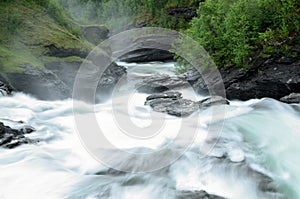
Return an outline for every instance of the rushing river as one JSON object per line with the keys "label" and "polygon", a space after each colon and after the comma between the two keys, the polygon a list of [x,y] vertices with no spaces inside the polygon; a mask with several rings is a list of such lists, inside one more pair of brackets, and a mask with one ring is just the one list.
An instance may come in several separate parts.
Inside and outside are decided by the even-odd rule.
{"label": "rushing river", "polygon": [[[112,106],[113,98],[101,104],[96,104],[94,108],[99,125],[116,147],[126,150],[135,149],[141,147],[155,150],[164,146],[167,142],[171,142],[179,130],[178,124],[189,122],[189,118],[197,118],[199,125],[190,124],[189,127],[197,130],[197,136],[193,143],[181,157],[166,168],[162,168],[156,171],[143,173],[124,173],[111,170],[94,159],[84,148],[77,133],[73,112],[78,115],[89,114],[82,110],[73,110],[73,100],[55,101],[41,101],[20,92],[11,97],[0,97],[1,110],[0,115],[1,121],[13,126],[9,120],[22,121],[34,127],[36,131],[27,137],[40,140],[37,144],[22,145],[14,149],[0,149],[0,199],[7,199],[25,198],[29,199],[42,198],[57,199],[66,198],[75,199],[83,198],[94,199],[98,198],[121,199],[142,199],[175,198],[180,191],[191,191],[204,190],[208,193],[234,199],[248,199],[277,198],[300,199],[300,105],[288,105],[272,99],[251,100],[246,102],[234,101],[228,106],[222,106],[225,111],[225,120],[218,117],[211,118],[212,107],[203,111],[199,111],[184,119],[157,113],[157,117],[165,117],[166,123],[161,133],[145,140],[137,140],[126,136],[115,123],[112,114],[126,114],[137,126],[147,126],[153,120],[150,107],[143,105],[148,94],[138,93],[131,94],[127,109],[123,110],[124,106]],[[128,69],[130,87],[144,77],[158,72],[163,73],[173,74],[173,63],[125,64]],[[211,140],[205,139],[209,131],[209,123],[220,123],[222,130],[217,143],[211,151],[204,156],[199,156],[200,149],[203,143]],[[180,90],[185,98],[201,99],[205,96],[198,96],[188,89]],[[144,162],[134,162],[119,157],[121,164],[139,166]],[[125,88],[116,98],[128,95]],[[156,157],[158,161],[165,157]],[[90,127],[86,127],[87,133]]]}

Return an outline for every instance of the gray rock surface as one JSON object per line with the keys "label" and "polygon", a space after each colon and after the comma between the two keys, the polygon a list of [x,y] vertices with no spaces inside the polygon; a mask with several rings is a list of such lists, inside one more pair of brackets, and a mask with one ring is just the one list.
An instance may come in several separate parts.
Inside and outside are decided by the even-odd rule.
{"label": "gray rock surface", "polygon": [[280,97],[280,101],[287,103],[300,103],[300,93],[292,93],[289,95],[285,96],[281,98]]}
{"label": "gray rock surface", "polygon": [[166,113],[170,115],[173,115],[179,117],[184,117],[188,116],[197,111],[201,109],[204,109],[213,106],[218,105],[229,104],[229,101],[219,96],[213,96],[203,100],[199,102],[195,102],[191,100],[185,99],[182,98],[182,94],[180,92],[168,91],[169,92],[157,93],[153,94],[147,97],[146,100],[145,105],[150,105],[153,109],[154,111]]}
{"label": "gray rock surface", "polygon": [[[270,97],[278,100],[283,97],[292,93],[300,93],[300,50],[296,49],[292,58],[276,55],[267,60],[260,60],[248,69],[240,68],[223,68],[219,69],[226,91],[226,98],[231,99],[247,100],[257,98]],[[181,76],[185,78],[193,87],[196,92],[201,93],[207,93],[208,91],[207,83],[196,69],[192,68]],[[206,78],[210,80],[210,77]]]}
{"label": "gray rock surface", "polygon": [[174,88],[186,87],[189,85],[187,81],[179,77],[175,76],[171,76],[163,74],[159,74],[157,75],[153,75],[145,78],[142,83],[140,83],[137,85],[137,89],[139,92],[148,93],[162,92],[173,89]]}

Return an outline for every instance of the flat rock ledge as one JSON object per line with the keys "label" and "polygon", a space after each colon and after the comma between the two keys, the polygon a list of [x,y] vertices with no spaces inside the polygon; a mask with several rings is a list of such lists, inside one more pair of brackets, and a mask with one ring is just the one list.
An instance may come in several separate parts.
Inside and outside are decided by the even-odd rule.
{"label": "flat rock ledge", "polygon": [[167,91],[169,92],[157,93],[153,94],[147,97],[146,100],[145,105],[149,105],[154,111],[159,112],[167,113],[167,114],[179,117],[186,117],[201,109],[204,109],[212,106],[219,105],[229,104],[228,100],[220,96],[212,96],[203,100],[196,102],[193,101],[188,99],[183,99],[182,97],[182,93],[175,91]]}

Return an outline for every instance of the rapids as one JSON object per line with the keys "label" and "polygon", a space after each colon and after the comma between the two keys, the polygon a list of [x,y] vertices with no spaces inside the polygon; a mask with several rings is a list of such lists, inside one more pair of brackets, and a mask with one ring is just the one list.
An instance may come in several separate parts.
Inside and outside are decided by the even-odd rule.
{"label": "rapids", "polygon": [[[13,149],[0,149],[0,198],[7,199],[24,198],[28,199],[39,198],[59,199],[63,198],[78,199],[82,198],[93,199],[99,198],[120,199],[139,199],[176,198],[176,194],[185,191],[197,191],[204,190],[209,193],[232,199],[244,199],[279,198],[296,199],[300,198],[300,160],[299,156],[300,146],[300,104],[288,105],[272,99],[265,98],[259,100],[255,99],[243,102],[239,101],[231,101],[231,105],[227,106],[211,107],[206,110],[197,112],[187,118],[179,118],[160,113],[153,113],[150,107],[143,105],[148,94],[127,92],[144,77],[156,73],[174,74],[174,63],[158,63],[134,64],[118,63],[126,66],[129,74],[126,84],[122,85],[123,89],[106,102],[94,105],[94,112],[99,126],[107,138],[116,148],[135,153],[159,150],[170,144],[177,144],[179,148],[184,145],[186,139],[193,139],[191,144],[179,158],[166,167],[157,169],[150,172],[128,173],[108,168],[105,164],[98,161],[86,150],[78,134],[74,118],[74,114],[83,116],[91,113],[83,108],[77,107],[73,110],[73,103],[72,99],[61,101],[42,101],[22,93],[15,93],[12,97],[0,96],[0,102],[1,106],[0,119],[3,123],[14,127],[14,123],[9,121],[23,121],[37,130],[26,136],[32,139],[38,139],[39,143],[23,145]],[[127,117],[139,128],[148,127],[154,120],[163,118],[165,122],[159,132],[146,139],[139,139],[125,134],[117,123],[114,115]],[[146,163],[154,167],[160,160],[169,156],[175,152],[170,150],[167,154],[155,157],[156,161],[150,162],[145,159],[134,160],[121,157],[116,154],[112,154],[115,164],[134,169]],[[191,89],[180,89],[186,99],[200,100],[206,96],[196,95]],[[209,136],[211,124],[221,126],[221,133],[217,136]],[[204,153],[202,151],[203,144],[211,142],[215,143],[211,149]],[[184,123],[186,127],[179,137],[180,142],[172,143],[181,130],[180,125]],[[217,111],[224,111],[224,115],[213,114]],[[123,99],[127,99],[125,108],[121,103]],[[190,136],[190,132],[195,132],[196,137]],[[91,131],[87,125],[86,132]]]}

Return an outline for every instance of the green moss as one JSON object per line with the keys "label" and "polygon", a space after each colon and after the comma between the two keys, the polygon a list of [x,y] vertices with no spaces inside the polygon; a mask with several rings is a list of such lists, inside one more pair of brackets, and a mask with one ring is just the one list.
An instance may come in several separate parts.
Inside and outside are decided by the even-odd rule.
{"label": "green moss", "polygon": [[[76,50],[87,54],[94,46],[84,39],[80,37],[81,31],[80,26],[65,18],[65,15],[56,16],[57,12],[52,13],[52,11],[32,0],[25,1],[19,0],[14,1],[0,2],[0,72],[6,73],[24,70],[19,66],[22,64],[28,64],[37,67],[44,67],[45,57],[49,51],[49,46],[54,46],[59,49],[76,49]],[[51,4],[53,10],[58,9],[57,4]],[[71,60],[75,60],[75,57],[71,57],[63,59],[66,61]],[[67,23],[62,23],[63,19]],[[55,57],[52,59],[60,59]],[[77,62],[80,58],[76,58]],[[52,3],[55,2],[51,0]]]}
{"label": "green moss", "polygon": [[10,49],[2,46],[0,46],[0,72],[2,73],[15,72],[21,72],[24,70],[19,66],[22,64],[29,64],[32,66],[39,67],[43,67],[43,63],[28,51],[28,49],[20,44],[19,48]]}
{"label": "green moss", "polygon": [[47,63],[48,62],[80,62],[80,63],[84,61],[84,59],[77,56],[61,57],[55,57],[45,56],[42,58],[43,62]]}

